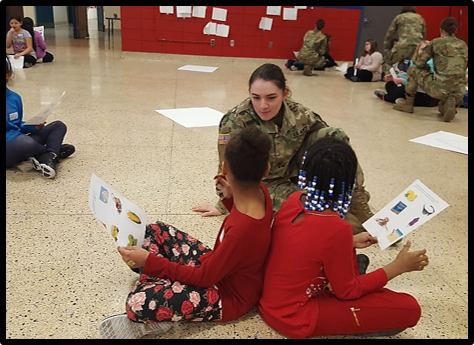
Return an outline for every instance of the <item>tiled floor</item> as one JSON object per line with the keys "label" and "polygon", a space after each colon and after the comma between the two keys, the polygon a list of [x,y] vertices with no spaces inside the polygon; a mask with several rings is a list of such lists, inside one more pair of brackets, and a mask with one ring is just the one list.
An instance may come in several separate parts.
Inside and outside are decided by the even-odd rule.
{"label": "tiled floor", "polygon": [[[150,220],[164,219],[212,246],[222,218],[203,218],[190,210],[193,205],[216,201],[212,179],[217,169],[217,127],[183,128],[154,110],[193,107],[209,107],[225,112],[246,97],[250,74],[263,60],[121,53],[119,34],[109,43],[105,34],[91,30],[90,39],[74,40],[70,29],[65,26],[46,30],[46,41],[56,60],[51,64],[39,64],[29,69],[17,71],[12,89],[23,95],[26,118],[33,115],[45,104],[66,90],[66,96],[49,120],[61,119],[69,126],[65,142],[75,144],[78,152],[61,163],[57,177],[52,180],[44,179],[25,162],[6,172],[6,338],[99,338],[98,325],[104,317],[123,312],[125,299],[137,277],[123,263],[110,237],[99,225],[88,206],[89,181],[93,172],[146,211]],[[431,265],[421,273],[409,273],[391,280],[387,287],[412,294],[420,301],[423,312],[419,325],[396,336],[401,339],[468,339],[468,156],[408,141],[439,130],[468,136],[468,109],[461,109],[452,123],[444,123],[437,114],[436,108],[417,108],[414,114],[399,113],[373,95],[373,89],[384,87],[382,83],[355,83],[345,80],[337,70],[320,72],[318,77],[310,77],[284,69],[295,99],[314,109],[331,125],[342,127],[349,135],[366,175],[366,186],[372,195],[370,203],[374,210],[381,209],[417,178],[451,205],[435,218],[409,235],[415,249],[427,248]],[[239,320],[226,324],[176,324],[171,331],[155,338],[283,338],[280,334],[267,327],[255,310]],[[370,269],[386,264],[396,256],[400,246],[382,251],[376,246],[365,251],[371,258]],[[213,73],[178,71],[185,63],[220,67]],[[274,60],[283,67],[285,60]]]}

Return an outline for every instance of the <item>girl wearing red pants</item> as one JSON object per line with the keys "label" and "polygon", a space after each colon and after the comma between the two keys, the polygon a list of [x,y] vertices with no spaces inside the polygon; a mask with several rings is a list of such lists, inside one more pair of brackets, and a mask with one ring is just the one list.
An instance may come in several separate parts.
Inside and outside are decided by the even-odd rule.
{"label": "girl wearing red pants", "polygon": [[310,147],[305,156],[299,178],[299,186],[306,191],[293,193],[276,214],[272,231],[272,244],[267,258],[263,292],[258,307],[264,320],[273,328],[289,338],[305,338],[330,335],[393,335],[416,325],[421,315],[421,309],[415,298],[408,294],[395,292],[384,287],[388,281],[405,272],[423,270],[428,264],[427,250],[411,251],[409,241],[393,261],[384,267],[363,275],[359,274],[355,248],[365,248],[378,241],[366,233],[353,235],[350,225],[343,219],[350,205],[357,167],[357,158],[350,145],[337,139],[328,137],[317,141]]}

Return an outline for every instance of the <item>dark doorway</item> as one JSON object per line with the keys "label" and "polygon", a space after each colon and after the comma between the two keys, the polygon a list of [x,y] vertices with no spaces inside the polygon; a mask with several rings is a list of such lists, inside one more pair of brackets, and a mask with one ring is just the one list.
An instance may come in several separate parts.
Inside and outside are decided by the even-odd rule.
{"label": "dark doorway", "polygon": [[53,6],[35,6],[36,10],[36,25],[39,26],[43,26],[46,28],[53,28],[55,27],[54,18]]}
{"label": "dark doorway", "polygon": [[402,6],[364,6],[364,7],[361,13],[361,19],[359,33],[356,50],[356,55],[354,59],[361,56],[364,52],[364,44],[367,39],[373,39],[377,42],[380,52],[383,53],[383,45],[386,33],[390,24],[395,17],[401,13]]}

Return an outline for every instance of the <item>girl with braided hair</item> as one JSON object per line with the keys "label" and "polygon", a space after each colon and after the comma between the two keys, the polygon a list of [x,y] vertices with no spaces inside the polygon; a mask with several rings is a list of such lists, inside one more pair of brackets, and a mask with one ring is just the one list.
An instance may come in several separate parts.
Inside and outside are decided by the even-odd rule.
{"label": "girl with braided hair", "polygon": [[372,272],[361,275],[358,268],[356,250],[377,243],[377,239],[365,232],[354,235],[350,225],[344,219],[351,202],[357,167],[357,157],[349,144],[339,139],[326,137],[311,145],[305,155],[299,177],[299,186],[304,190],[293,193],[282,205],[276,214],[272,230],[272,242],[266,264],[263,292],[258,307],[263,319],[273,328],[289,338],[305,338],[332,335],[348,335],[391,336],[416,325],[421,315],[421,309],[416,299],[409,294],[395,292],[384,287],[388,281],[403,273],[423,270],[428,264],[427,250],[409,251],[411,245],[410,240],[392,262]]}

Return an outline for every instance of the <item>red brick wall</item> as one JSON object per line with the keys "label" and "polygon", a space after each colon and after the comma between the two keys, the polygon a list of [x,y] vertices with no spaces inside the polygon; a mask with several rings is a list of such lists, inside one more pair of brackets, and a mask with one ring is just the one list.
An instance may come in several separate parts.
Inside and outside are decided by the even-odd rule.
{"label": "red brick wall", "polygon": [[[356,47],[360,20],[361,6],[350,8],[310,7],[304,10],[298,10],[298,21],[284,21],[281,16],[266,16],[266,6],[207,6],[206,18],[177,18],[176,14],[167,15],[159,13],[159,6],[121,6],[122,51],[234,57],[290,59],[294,56],[292,52],[300,49],[303,37],[306,31],[314,28],[317,19],[323,18],[327,21],[324,32],[332,35],[331,54],[338,61],[352,61]],[[428,40],[439,36],[439,26],[442,19],[450,15],[456,17],[460,23],[457,37],[467,40],[467,31],[468,6],[417,6],[417,11],[426,19],[428,30]],[[226,22],[212,21],[230,26],[229,38],[203,34],[204,26],[212,20],[212,7],[227,9],[227,18]],[[272,31],[265,31],[258,28],[261,17],[273,18]],[[215,39],[215,46],[210,45],[210,39]],[[235,46],[229,45],[232,39]]]}
{"label": "red brick wall", "polygon": [[[300,49],[305,31],[315,28],[316,19],[323,18],[327,21],[324,32],[332,35],[331,54],[336,60],[352,60],[356,44],[360,15],[360,9],[343,9],[316,7],[298,11],[298,21],[284,21],[281,16],[266,16],[266,6],[207,6],[206,18],[177,18],[176,13],[171,15],[161,14],[158,6],[121,6],[122,51],[181,54],[212,56],[288,59],[293,58],[293,52]],[[203,28],[212,18],[212,7],[227,9],[227,18],[226,22],[212,21],[230,26],[229,37],[221,37],[203,34]],[[273,18],[272,31],[265,31],[258,28],[261,17],[268,17]],[[215,39],[215,46],[210,45],[210,39]],[[234,47],[230,45],[230,40],[234,40]]]}
{"label": "red brick wall", "polygon": [[417,6],[417,12],[424,17],[427,24],[427,39],[431,40],[440,36],[439,30],[441,21],[448,16],[452,16],[458,20],[458,31],[456,35],[459,38],[461,38],[468,42],[468,6]]}

